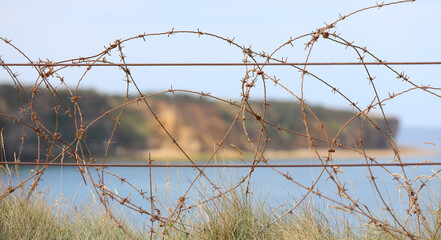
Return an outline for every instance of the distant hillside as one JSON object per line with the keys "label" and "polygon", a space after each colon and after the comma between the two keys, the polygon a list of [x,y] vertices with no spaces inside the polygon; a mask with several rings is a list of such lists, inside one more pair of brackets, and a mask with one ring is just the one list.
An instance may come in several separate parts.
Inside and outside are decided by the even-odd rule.
{"label": "distant hillside", "polygon": [[[189,96],[176,94],[149,98],[148,101],[168,130],[177,140],[184,150],[191,152],[211,152],[224,136],[240,109],[227,103],[216,102]],[[173,149],[173,142],[160,127],[144,104],[139,102],[127,106],[113,137],[109,154],[126,153],[149,149]],[[76,129],[74,122],[66,111],[67,107],[72,117],[75,113],[69,92],[61,90],[58,93],[65,105],[46,90],[40,90],[34,99],[32,107],[38,114],[38,118],[42,125],[40,129],[45,128],[53,133],[56,128],[63,142],[70,143],[75,139]],[[20,138],[25,130],[25,140],[22,150],[22,159],[35,159],[38,151],[38,144],[36,135],[31,129],[0,115],[0,129],[3,128],[4,143],[8,159],[20,151],[21,142]],[[82,97],[78,101],[81,111],[76,113],[77,123],[81,117],[85,126],[109,110],[122,104],[125,97],[116,95],[104,95],[91,91],[81,91],[78,96]],[[306,133],[300,104],[293,102],[275,102],[269,102],[265,115],[265,121],[301,134]],[[85,133],[87,145],[94,156],[102,156],[106,150],[107,142],[112,133],[119,109],[95,122]],[[27,92],[29,100],[22,92],[21,97],[12,86],[4,85],[0,87],[0,114],[12,116],[22,120],[21,106],[20,101],[24,103],[26,113],[25,120],[32,125],[29,102],[32,92]],[[333,139],[345,123],[355,115],[350,111],[334,110],[318,107],[311,107],[315,115],[319,118],[327,132],[328,138]],[[305,137],[280,131],[275,127],[266,125],[266,131],[271,141],[268,142],[268,149],[285,150],[308,147],[308,142]],[[245,135],[240,114],[239,121],[234,125],[225,141],[224,146],[228,147],[232,144],[244,151],[250,150],[249,142]],[[356,119],[345,128],[338,138],[338,142],[351,147],[359,144],[360,135],[361,119]],[[366,123],[363,138],[364,146],[370,148],[386,148],[387,144],[383,136],[370,124]],[[250,138],[257,142],[261,126],[251,114],[246,114],[246,128]],[[320,129],[320,123],[315,120],[310,113],[307,113],[311,134],[315,137],[322,139],[327,139]],[[262,103],[254,103],[247,107],[263,116]],[[385,131],[385,123],[379,118],[372,117],[381,129]],[[398,121],[394,119],[388,119],[394,133],[398,126]],[[41,151],[43,155],[49,143],[40,142]],[[326,143],[316,143],[326,148]],[[59,110],[57,115],[55,109]]]}

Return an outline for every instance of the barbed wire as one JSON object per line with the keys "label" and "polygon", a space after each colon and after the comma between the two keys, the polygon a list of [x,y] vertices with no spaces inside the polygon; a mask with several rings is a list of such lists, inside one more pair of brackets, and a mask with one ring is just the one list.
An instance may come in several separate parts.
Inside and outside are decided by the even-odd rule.
{"label": "barbed wire", "polygon": [[[300,201],[262,228],[261,232],[290,213],[310,196],[316,196],[333,204],[334,208],[357,216],[382,231],[398,239],[406,238],[417,239],[423,233],[429,236],[441,227],[441,222],[432,226],[427,217],[435,212],[423,211],[422,191],[428,188],[428,182],[439,179],[440,170],[434,170],[431,175],[410,177],[406,166],[439,166],[441,162],[405,162],[395,139],[395,129],[390,118],[385,115],[384,105],[416,90],[440,99],[437,86],[421,85],[411,80],[409,76],[390,67],[394,65],[439,65],[441,62],[385,62],[365,47],[361,47],[332,31],[338,23],[357,13],[413,0],[376,4],[339,17],[336,21],[312,32],[288,40],[270,53],[261,52],[242,46],[233,39],[202,31],[180,31],[174,30],[158,33],[146,33],[111,43],[102,51],[94,55],[56,62],[48,61],[33,61],[9,40],[0,38],[2,42],[23,56],[28,63],[6,63],[0,57],[0,64],[10,77],[15,88],[19,109],[12,114],[1,108],[0,118],[11,125],[23,127],[13,137],[16,148],[10,161],[4,141],[3,130],[0,135],[1,167],[6,170],[10,166],[29,165],[35,166],[29,177],[16,183],[11,180],[17,175],[18,169],[8,170],[10,177],[0,195],[0,201],[19,189],[27,190],[27,200],[35,192],[47,168],[57,166],[76,166],[84,182],[90,183],[103,207],[114,222],[125,231],[129,238],[134,238],[131,230],[122,226],[111,206],[112,201],[118,203],[130,210],[149,217],[151,239],[155,231],[164,239],[170,228],[195,236],[187,227],[195,227],[177,224],[183,214],[226,196],[245,184],[247,197],[252,193],[249,189],[255,168],[268,168],[302,191],[287,194],[298,194]],[[177,132],[162,118],[160,109],[151,102],[154,97],[173,94],[177,92],[208,99],[227,105],[232,120],[221,130],[219,135],[210,139],[217,143],[204,162],[196,162],[186,149]],[[244,75],[239,78],[241,83],[241,100],[233,101],[204,92],[185,89],[171,89],[146,95],[141,91],[129,67],[190,67],[209,66],[244,66]],[[178,34],[187,34],[215,39],[239,51],[243,56],[242,63],[130,63],[126,61],[124,46],[134,40],[144,40],[155,37],[171,37]],[[121,121],[128,111],[146,111],[154,125],[155,131],[159,132],[185,160],[185,164],[152,164],[153,159],[149,153],[148,164],[114,164],[106,162],[111,153],[117,130],[121,130]],[[96,66],[116,66],[124,75],[125,96],[119,103],[91,114],[84,106],[80,87],[86,76]],[[338,126],[338,132],[330,132],[319,113],[305,101],[304,84],[306,77],[320,84],[353,107],[352,116]],[[353,98],[322,77],[309,70],[307,66],[323,66],[327,65],[338,66],[362,65],[367,81],[373,101],[364,108]],[[166,212],[161,212],[158,206],[162,204],[152,190],[154,180],[151,173],[151,168],[179,168],[192,168],[197,171],[184,192]],[[301,139],[297,143],[308,146],[318,164],[272,164],[267,152],[271,147],[271,131]],[[267,98],[267,84],[273,84],[290,95],[300,105],[301,132],[291,127],[270,120],[269,102]],[[367,204],[345,188],[348,182],[340,168],[361,166],[367,170],[369,182],[373,188],[370,197],[377,199],[379,211],[372,211]],[[322,40],[353,51],[357,57],[357,62],[309,62],[312,50]],[[233,131],[238,131],[246,143],[244,147],[253,155],[245,164],[213,164],[220,149],[227,148],[242,153],[240,148],[228,145]],[[407,196],[403,197],[407,210],[403,217],[398,216],[398,210],[384,199],[387,194],[380,186],[374,167],[392,178],[394,186],[406,192]],[[375,79],[368,66],[383,66],[391,73],[399,85],[405,88],[380,98]],[[120,176],[107,169],[113,167],[149,168],[149,194]],[[368,154],[365,129],[372,129],[384,142],[393,155],[391,161],[384,163],[377,161],[374,154]],[[227,188],[218,187],[214,177],[206,173],[205,168],[250,168]],[[98,154],[92,146],[87,135],[88,131],[109,117],[112,121],[106,129],[105,150],[102,158],[94,158]],[[271,75],[266,66],[288,66],[300,72],[300,93],[295,92],[290,85]],[[137,205],[133,200],[107,188],[107,179],[117,179],[148,204]],[[10,67],[34,66],[37,76],[32,89],[22,85],[18,76]],[[303,48],[307,54],[304,62],[292,62],[274,57],[283,47]],[[308,185],[288,172],[282,172],[279,168],[321,168]],[[75,88],[67,84],[60,70],[68,67],[87,67],[76,82]],[[211,196],[193,202],[189,201],[191,190],[195,190],[201,180],[213,189]],[[349,150],[358,155],[362,163],[334,163],[335,151]],[[348,141],[341,141],[345,131],[356,125],[359,134]],[[263,89],[263,101],[253,102],[251,97],[259,83]],[[62,136],[60,124],[72,123],[71,138]],[[329,191],[319,191],[316,185],[323,181],[328,181],[335,187]],[[32,142],[32,162],[23,162],[24,152],[29,150],[28,142]],[[40,119],[44,111],[52,113],[51,124]],[[111,54],[118,53],[118,62],[110,62],[104,58]],[[67,98],[54,86],[54,82],[65,86]],[[45,103],[38,102],[43,90],[49,97]],[[137,97],[129,97],[129,91],[135,89]],[[373,108],[379,109],[379,118],[372,114]],[[321,151],[320,146],[328,150],[326,154]],[[62,162],[68,158],[75,163]],[[210,118],[207,113],[200,118]],[[178,121],[185,121],[178,117]],[[414,228],[415,221],[418,227]]]}
{"label": "barbed wire", "polygon": [[106,167],[150,168],[318,168],[329,167],[333,168],[356,167],[376,167],[399,166],[437,166],[441,165],[441,162],[423,162],[401,163],[377,163],[367,164],[363,163],[355,164],[357,163],[327,164],[269,164],[263,165],[241,164],[171,164],[111,164],[83,163],[85,164],[77,163],[49,163],[39,162],[41,163],[33,162],[0,162],[0,165],[6,165],[39,166],[55,166],[84,167],[101,167],[108,168]]}
{"label": "barbed wire", "polygon": [[9,66],[7,67],[15,66],[24,67],[28,66],[51,67],[59,66],[68,67],[91,67],[95,66],[102,67],[109,67],[113,66],[122,67],[122,66],[127,67],[182,67],[191,66],[196,67],[211,66],[215,67],[232,66],[345,66],[374,65],[440,65],[441,62],[437,61],[419,61],[421,62],[415,61],[389,62],[384,61],[382,62],[302,62],[292,62],[270,63],[256,63],[252,62],[248,63],[233,63],[229,62],[217,63],[216,62],[208,63],[204,62],[204,63],[199,62],[191,63],[123,63],[125,64],[117,63],[110,63],[112,62],[104,63],[54,63],[47,62],[27,63],[0,63],[1,66]]}

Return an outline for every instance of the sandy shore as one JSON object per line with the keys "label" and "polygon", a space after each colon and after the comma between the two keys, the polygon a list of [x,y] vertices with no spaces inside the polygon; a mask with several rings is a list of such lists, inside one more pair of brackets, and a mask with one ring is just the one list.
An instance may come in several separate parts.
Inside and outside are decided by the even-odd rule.
{"label": "sandy shore", "polygon": [[[271,159],[304,159],[317,158],[318,155],[325,158],[331,156],[335,159],[345,159],[364,158],[364,152],[368,157],[379,158],[394,158],[396,153],[391,149],[367,149],[363,152],[361,149],[359,152],[351,150],[343,149],[339,149],[334,152],[329,153],[328,149],[317,149],[317,152],[313,150],[307,149],[297,149],[299,150],[285,151],[268,151],[267,156]],[[399,148],[399,153],[401,157],[430,157],[435,156],[440,153],[436,151],[428,151],[424,149],[404,148]]]}
{"label": "sandy shore", "polygon": [[[344,149],[336,149],[335,152],[329,152],[328,149],[317,149],[317,153],[315,150],[305,148],[286,151],[281,151],[267,150],[264,155],[268,160],[292,160],[317,159],[318,155],[324,158],[327,158],[329,153],[333,159],[359,159],[364,158],[361,149],[360,152]],[[111,157],[115,160],[131,160],[148,161],[149,155],[151,156],[151,159],[157,162],[187,162],[188,160],[183,153],[175,150],[167,149],[151,149],[142,151],[136,153],[126,154],[119,156]],[[255,154],[251,152],[241,152],[234,150],[220,150],[213,158],[219,161],[228,160],[236,160],[241,159],[248,160],[253,159]],[[425,157],[429,158],[441,155],[439,151],[423,149],[407,148],[399,148],[400,157]],[[365,151],[367,156],[374,158],[389,158],[393,159],[395,154],[391,149],[366,149]],[[187,153],[190,158],[194,161],[206,161],[211,157],[212,153]]]}

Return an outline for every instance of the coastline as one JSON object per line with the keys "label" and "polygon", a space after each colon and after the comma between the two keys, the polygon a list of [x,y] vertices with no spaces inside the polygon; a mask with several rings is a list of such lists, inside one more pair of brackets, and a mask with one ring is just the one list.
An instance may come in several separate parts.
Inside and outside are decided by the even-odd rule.
{"label": "coastline", "polygon": [[[317,149],[317,154],[313,149],[301,148],[302,149],[288,150],[267,150],[264,154],[267,159],[280,161],[287,160],[305,160],[318,159],[318,155],[323,158],[327,158],[328,154],[332,155],[332,159],[344,160],[363,159],[364,157],[361,150],[358,152],[353,150],[343,149],[337,149],[333,152],[329,153],[328,150],[323,148]],[[164,149],[150,149],[128,154],[121,154],[109,157],[108,157],[106,161],[113,162],[123,162],[127,161],[134,162],[148,162],[150,156],[152,161],[161,163],[168,162],[187,162],[189,161],[184,154],[176,150]],[[251,152],[241,152],[234,150],[220,150],[213,158],[212,162],[219,161],[243,160],[244,162],[248,162],[254,158],[255,153]],[[401,157],[409,158],[414,157],[422,157],[426,158],[441,156],[441,151],[437,150],[405,147],[399,147],[399,152]],[[366,155],[373,158],[390,158],[390,161],[394,159],[395,155],[394,151],[389,148],[387,149],[365,149]],[[194,162],[206,162],[212,155],[212,153],[204,153],[196,152],[187,154]]]}

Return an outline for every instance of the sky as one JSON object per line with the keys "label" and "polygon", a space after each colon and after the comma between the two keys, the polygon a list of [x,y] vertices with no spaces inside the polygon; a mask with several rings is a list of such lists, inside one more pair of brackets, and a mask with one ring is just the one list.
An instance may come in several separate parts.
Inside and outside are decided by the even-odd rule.
{"label": "sky", "polygon": [[[329,1],[325,0],[301,1],[140,1],[133,0],[61,1],[49,0],[29,1],[3,1],[0,10],[0,36],[8,39],[34,61],[41,59],[55,61],[88,56],[98,53],[115,40],[128,38],[144,33],[154,33],[175,30],[200,30],[235,40],[241,46],[251,47],[256,52],[271,52],[290,38],[309,33],[338,19],[340,14],[344,15],[361,8],[375,5],[375,1]],[[389,61],[441,61],[441,48],[439,44],[441,24],[441,0],[418,0],[412,3],[406,3],[365,11],[350,17],[339,23],[334,30],[343,38],[360,46],[365,46],[379,58]],[[240,50],[218,40],[204,36],[176,34],[168,37],[164,36],[148,38],[145,42],[138,40],[128,42],[124,49],[128,62],[242,62],[243,54]],[[163,90],[170,88],[208,92],[224,98],[240,99],[241,80],[245,72],[244,67],[157,67],[153,68],[131,68],[132,73],[142,90],[148,92]],[[439,106],[441,99],[421,91],[412,91],[386,103],[384,107],[387,116],[398,117],[403,127],[441,127]],[[362,67],[358,66],[319,66],[306,68],[340,90],[363,109],[373,101],[373,90]],[[96,67],[80,82],[83,88],[91,88],[103,93],[124,93],[126,88],[122,72],[114,69]],[[329,87],[312,78],[306,78],[304,84],[304,97],[308,103],[337,108],[350,109],[349,103],[330,91]],[[310,56],[310,62],[329,62],[358,61],[355,53],[339,45],[320,38]],[[423,65],[419,66],[393,66],[399,72],[405,72],[415,84],[441,88],[441,65]],[[409,84],[399,81],[394,74],[382,67],[370,66],[369,70],[375,78],[378,93],[381,99],[410,88]],[[300,94],[300,73],[289,67],[267,67],[265,73],[276,77],[296,94]],[[310,38],[295,42],[294,47],[283,48],[276,56],[287,58],[289,62],[303,62],[306,58],[305,44]],[[0,55],[5,62],[27,62],[17,52],[4,43],[0,43]],[[281,88],[268,83],[267,94],[269,98],[281,100],[297,100]],[[38,76],[30,68],[12,67],[23,83],[33,83]],[[67,83],[73,86],[77,83],[84,69],[68,68],[61,72]],[[251,95],[251,100],[260,100],[263,96],[262,84],[257,84]],[[0,83],[12,83],[5,70],[0,69]],[[110,59],[118,60],[116,51]]]}

